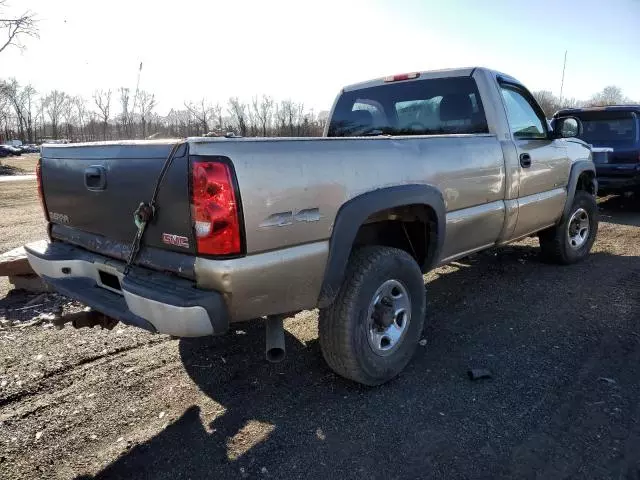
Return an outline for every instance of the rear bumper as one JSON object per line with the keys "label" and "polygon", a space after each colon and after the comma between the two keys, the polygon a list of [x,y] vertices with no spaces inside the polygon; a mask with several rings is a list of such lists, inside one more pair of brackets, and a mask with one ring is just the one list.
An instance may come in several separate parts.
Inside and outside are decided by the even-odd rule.
{"label": "rear bumper", "polygon": [[[156,272],[138,267],[134,268],[125,276],[123,262],[104,257],[65,243],[41,241],[24,246],[29,262],[34,271],[57,291],[123,323],[139,327],[154,332],[183,337],[192,337],[222,334],[228,330],[229,316],[223,296],[218,292],[195,289],[195,283],[170,274]],[[101,272],[119,280],[120,289],[109,287],[102,282]]]}
{"label": "rear bumper", "polygon": [[640,171],[636,164],[600,165],[596,164],[596,174],[600,191],[621,191],[633,189],[640,187]]}
{"label": "rear bumper", "polygon": [[610,177],[606,177],[598,176],[598,186],[599,192],[605,192],[622,191],[636,189],[640,187],[640,176],[620,177],[622,176]]}

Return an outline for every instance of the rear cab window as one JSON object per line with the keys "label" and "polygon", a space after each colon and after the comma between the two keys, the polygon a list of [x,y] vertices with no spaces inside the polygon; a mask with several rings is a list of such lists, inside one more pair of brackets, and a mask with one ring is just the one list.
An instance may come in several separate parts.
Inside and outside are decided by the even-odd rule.
{"label": "rear cab window", "polygon": [[613,147],[621,148],[637,146],[640,142],[638,119],[638,115],[632,111],[622,110],[603,110],[599,111],[588,111],[570,114],[579,118],[582,122],[583,130],[579,138],[596,147]]}
{"label": "rear cab window", "polygon": [[350,91],[343,93],[336,104],[329,128],[328,137],[391,135],[489,134],[486,118],[474,78],[468,77],[452,77],[447,78],[415,80],[392,83]]}

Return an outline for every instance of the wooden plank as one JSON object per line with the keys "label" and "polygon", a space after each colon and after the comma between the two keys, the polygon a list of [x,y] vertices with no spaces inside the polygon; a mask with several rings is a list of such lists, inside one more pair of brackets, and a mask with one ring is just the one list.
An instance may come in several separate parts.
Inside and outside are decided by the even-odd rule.
{"label": "wooden plank", "polygon": [[34,275],[35,273],[32,269],[29,264],[23,247],[18,247],[18,248],[11,250],[0,255],[0,276],[11,276],[30,275]]}
{"label": "wooden plank", "polygon": [[29,292],[36,293],[50,292],[52,290],[39,276],[35,275],[13,275],[8,277],[9,281],[14,287],[16,289],[20,289],[25,290]]}

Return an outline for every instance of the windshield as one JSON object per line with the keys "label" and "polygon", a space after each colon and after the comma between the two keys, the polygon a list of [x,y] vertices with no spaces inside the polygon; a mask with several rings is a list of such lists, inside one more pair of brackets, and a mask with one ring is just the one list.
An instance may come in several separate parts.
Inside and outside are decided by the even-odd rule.
{"label": "windshield", "polygon": [[635,145],[638,141],[638,128],[637,121],[631,112],[594,112],[592,113],[580,115],[583,126],[583,132],[580,138],[586,142],[597,147],[630,147]]}
{"label": "windshield", "polygon": [[407,135],[460,134],[488,133],[487,123],[475,82],[471,77],[455,77],[449,78],[392,83],[345,92],[338,101],[329,128],[329,136]]}

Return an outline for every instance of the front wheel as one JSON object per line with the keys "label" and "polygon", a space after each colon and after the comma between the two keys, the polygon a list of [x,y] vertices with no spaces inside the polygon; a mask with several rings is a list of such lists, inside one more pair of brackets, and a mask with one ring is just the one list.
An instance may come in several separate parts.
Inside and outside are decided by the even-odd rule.
{"label": "front wheel", "polygon": [[569,214],[560,224],[539,233],[539,239],[543,257],[549,261],[561,264],[570,264],[583,260],[589,253],[596,238],[598,227],[598,209],[595,197],[585,191],[577,190]]}
{"label": "front wheel", "polygon": [[344,281],[339,293],[331,306],[320,311],[319,320],[319,339],[323,355],[328,365],[339,375],[366,385],[378,385],[388,381],[400,373],[412,358],[421,335],[424,321],[426,299],[422,272],[413,258],[406,252],[395,248],[376,246],[357,249],[350,259]]}

